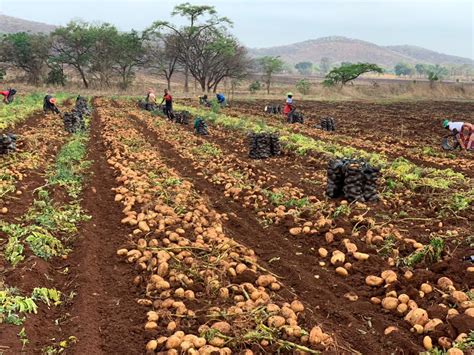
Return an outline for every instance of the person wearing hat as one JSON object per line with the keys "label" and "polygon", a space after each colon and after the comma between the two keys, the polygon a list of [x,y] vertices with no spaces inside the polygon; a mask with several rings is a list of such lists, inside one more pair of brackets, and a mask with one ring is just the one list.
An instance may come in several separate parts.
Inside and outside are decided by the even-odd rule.
{"label": "person wearing hat", "polygon": [[474,125],[466,122],[461,122],[457,121],[457,122],[450,121],[446,119],[442,124],[445,129],[447,129],[456,134],[456,137],[462,149],[467,150],[474,150]]}
{"label": "person wearing hat", "polygon": [[57,114],[60,114],[60,112],[56,105],[56,100],[49,92],[44,98],[43,105],[43,109],[45,113],[48,113],[50,111]]}
{"label": "person wearing hat", "polygon": [[293,112],[295,108],[294,106],[293,95],[291,92],[287,92],[287,97],[283,111],[284,115],[285,114],[288,118],[292,112]]}

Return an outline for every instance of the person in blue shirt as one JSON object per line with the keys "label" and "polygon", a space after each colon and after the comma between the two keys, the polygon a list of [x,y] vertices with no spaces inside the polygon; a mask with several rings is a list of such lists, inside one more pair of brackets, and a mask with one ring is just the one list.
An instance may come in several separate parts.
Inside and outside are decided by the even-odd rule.
{"label": "person in blue shirt", "polygon": [[218,93],[217,95],[216,93],[216,98],[218,103],[222,106],[225,106],[225,97],[222,93]]}

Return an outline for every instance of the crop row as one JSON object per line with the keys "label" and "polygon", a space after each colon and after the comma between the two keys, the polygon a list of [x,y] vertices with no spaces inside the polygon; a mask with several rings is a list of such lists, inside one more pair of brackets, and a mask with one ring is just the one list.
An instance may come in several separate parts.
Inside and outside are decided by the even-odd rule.
{"label": "crop row", "polygon": [[[314,241],[319,245],[318,254],[321,259],[321,266],[333,265],[337,273],[346,278],[350,274],[358,274],[363,268],[358,265],[374,259],[382,272],[378,275],[367,275],[366,279],[354,277],[350,281],[358,280],[361,290],[367,285],[374,288],[371,294],[378,295],[371,298],[372,303],[381,303],[384,309],[404,317],[410,322],[410,311],[416,309],[426,312],[420,305],[427,306],[435,300],[448,309],[448,303],[443,300],[455,294],[458,298],[455,305],[461,304],[469,318],[473,304],[469,299],[470,291],[457,291],[453,286],[447,291],[445,287],[440,295],[432,294],[427,301],[423,290],[427,284],[435,284],[441,280],[435,273],[427,274],[423,278],[410,281],[414,272],[405,266],[412,267],[421,262],[439,261],[443,250],[444,239],[434,237],[426,246],[415,239],[404,237],[394,228],[373,228],[364,234],[354,231],[349,236],[344,229],[330,226],[335,222],[321,214],[321,202],[314,196],[305,196],[299,188],[289,186],[275,187],[275,181],[264,174],[253,171],[252,167],[229,155],[222,155],[221,148],[165,122],[132,112],[132,117],[144,120],[150,130],[154,131],[158,138],[170,144],[184,157],[192,161],[195,168],[210,182],[223,188],[225,195],[232,199],[241,201],[244,206],[256,210],[257,215],[269,223],[279,223],[284,220],[292,235],[314,235],[319,238]],[[393,255],[393,247],[387,248],[388,244],[403,241],[406,256],[400,266],[397,262],[399,255]],[[363,215],[356,215],[352,217],[354,224],[359,226],[371,221],[363,219]],[[408,296],[401,291],[419,287],[419,293]],[[301,217],[305,209],[312,211],[311,218],[305,221]],[[456,339],[459,335],[458,343],[463,343],[461,338],[468,335],[461,331],[454,335]],[[388,265],[380,261],[380,255],[388,257]],[[380,297],[379,287],[385,288],[384,297]],[[438,336],[441,342],[444,348],[447,344],[442,336]],[[341,213],[345,207],[351,213],[347,205],[342,205],[338,209]],[[394,296],[398,301],[394,309],[395,301],[388,305]],[[463,272],[466,276],[474,270],[468,269]],[[456,311],[456,307],[450,310],[452,316]],[[320,242],[323,236],[327,246]],[[427,326],[426,333],[434,330]],[[423,322],[428,322],[428,312]],[[270,191],[265,185],[274,186]],[[288,222],[288,216],[292,222],[293,227]],[[385,247],[389,252],[383,253]],[[353,298],[358,295],[347,295]],[[458,280],[458,275],[452,275]],[[249,124],[245,121],[242,126]],[[444,321],[448,320],[445,314]],[[401,280],[400,273],[404,276]]]}
{"label": "crop row", "polygon": [[258,352],[291,349],[315,352],[308,347],[323,349],[332,343],[332,338],[316,326],[311,329],[305,328],[300,319],[305,307],[297,300],[285,299],[278,293],[282,286],[277,278],[260,267],[254,251],[238,243],[227,236],[224,227],[227,216],[209,208],[205,199],[197,194],[191,182],[183,179],[165,164],[158,150],[147,142],[146,137],[138,132],[121,111],[105,109],[106,103],[101,103],[98,111],[104,125],[103,136],[109,148],[107,160],[117,173],[116,201],[123,204],[124,218],[121,222],[131,227],[130,245],[117,253],[137,269],[137,277],[132,281],[143,289],[144,297],[137,302],[150,307],[143,329],[151,335],[146,349],[151,352],[166,349],[171,353],[186,351],[190,353],[209,353],[216,351],[229,354],[238,349],[253,349]]}

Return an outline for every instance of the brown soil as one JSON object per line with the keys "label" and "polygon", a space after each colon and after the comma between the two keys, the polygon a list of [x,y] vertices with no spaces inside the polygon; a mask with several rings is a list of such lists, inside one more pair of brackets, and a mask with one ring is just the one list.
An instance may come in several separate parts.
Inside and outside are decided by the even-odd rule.
{"label": "brown soil", "polygon": [[[239,242],[255,250],[264,267],[280,276],[284,284],[305,304],[311,315],[305,320],[307,324],[321,324],[323,328],[334,332],[339,340],[339,352],[351,352],[355,349],[369,353],[417,353],[421,348],[415,343],[409,340],[409,327],[397,317],[392,316],[384,317],[380,316],[380,309],[366,300],[361,300],[351,303],[341,296],[352,290],[350,284],[337,276],[333,272],[319,266],[315,261],[315,243],[308,238],[288,238],[287,228],[283,225],[263,228],[253,212],[226,198],[223,193],[197,173],[189,160],[180,157],[170,144],[161,139],[141,122],[136,120],[137,125],[144,133],[152,144],[158,148],[169,164],[184,178],[192,181],[197,191],[209,201],[209,205],[218,211],[229,215],[229,221],[225,226],[227,235]],[[401,330],[398,335],[385,339],[380,337],[386,327],[397,322]],[[274,258],[279,258],[277,262],[268,262]],[[355,314],[354,309],[359,310]]]}

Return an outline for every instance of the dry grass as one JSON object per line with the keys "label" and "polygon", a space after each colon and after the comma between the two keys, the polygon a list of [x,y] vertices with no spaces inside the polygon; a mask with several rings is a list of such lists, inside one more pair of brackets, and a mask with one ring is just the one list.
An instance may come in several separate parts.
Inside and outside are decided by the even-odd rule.
{"label": "dry grass", "polygon": [[[348,84],[344,87],[326,88],[321,83],[321,78],[311,78],[312,87],[309,94],[303,96],[296,91],[295,84],[299,78],[295,76],[279,76],[273,85],[270,94],[266,94],[266,90],[261,90],[252,94],[248,89],[250,81],[244,81],[231,92],[230,82],[225,82],[219,89],[230,99],[236,99],[251,100],[255,99],[282,100],[288,91],[292,91],[298,100],[315,100],[332,101],[355,100],[359,101],[384,102],[426,100],[474,101],[474,83],[466,82],[461,83],[445,82],[437,82],[432,87],[428,81],[397,80],[368,78],[357,81],[352,85]],[[12,86],[18,89],[19,93],[37,91],[53,91],[71,92],[71,95],[104,96],[145,96],[148,88],[153,86],[159,95],[166,86],[166,82],[154,76],[139,74],[128,90],[124,91],[116,87],[102,89],[93,87],[86,90],[78,80],[69,83],[65,88],[54,87],[47,85],[40,87],[34,87],[19,83],[11,82],[4,82],[2,87],[8,87]],[[183,78],[177,75],[172,85],[172,92],[176,99],[188,97],[196,98],[203,93],[193,79],[189,81],[190,92],[184,93]]]}

